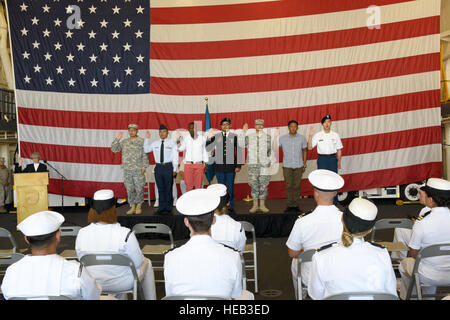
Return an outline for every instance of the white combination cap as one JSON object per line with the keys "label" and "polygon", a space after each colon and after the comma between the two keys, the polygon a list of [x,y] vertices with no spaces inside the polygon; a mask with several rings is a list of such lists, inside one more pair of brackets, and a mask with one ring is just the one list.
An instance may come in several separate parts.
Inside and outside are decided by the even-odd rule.
{"label": "white combination cap", "polygon": [[378,210],[375,204],[368,200],[363,198],[355,198],[344,211],[343,215],[343,219],[346,226],[348,230],[352,233],[357,233],[366,231],[372,228],[375,224]]}
{"label": "white combination cap", "polygon": [[424,191],[429,195],[427,196],[438,196],[443,198],[446,199],[450,198],[450,182],[446,180],[439,178],[429,178],[426,182],[426,184],[422,186],[421,187],[420,189]]}
{"label": "white combination cap", "polygon": [[318,169],[313,171],[309,174],[308,179],[313,186],[317,189],[324,191],[336,191],[344,186],[344,179],[338,174],[332,171],[323,169]]}
{"label": "white combination cap", "polygon": [[182,214],[188,216],[198,216],[209,213],[213,212],[218,206],[220,202],[220,196],[215,192],[211,190],[203,189],[195,189],[185,193],[177,200],[176,205],[176,209]]}
{"label": "white combination cap", "polygon": [[108,189],[103,189],[95,192],[93,199],[96,200],[108,200],[114,198],[114,193],[112,190]]}
{"label": "white combination cap", "polygon": [[211,184],[211,185],[207,187],[207,191],[208,190],[215,192],[221,197],[225,196],[227,193],[227,188],[224,184],[220,184],[218,183],[216,184]]}
{"label": "white combination cap", "polygon": [[58,230],[63,222],[65,221],[64,217],[59,213],[52,211],[42,211],[31,215],[18,224],[17,228],[26,236],[37,236],[49,234]]}

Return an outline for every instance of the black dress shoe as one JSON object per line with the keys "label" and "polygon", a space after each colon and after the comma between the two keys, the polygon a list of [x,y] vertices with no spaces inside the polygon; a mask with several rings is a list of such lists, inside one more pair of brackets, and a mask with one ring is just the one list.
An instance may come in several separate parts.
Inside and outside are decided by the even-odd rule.
{"label": "black dress shoe", "polygon": [[155,213],[155,214],[160,215],[164,215],[164,212],[166,212],[158,209]]}
{"label": "black dress shoe", "polygon": [[235,214],[236,213],[234,209],[235,208],[228,208],[228,214]]}
{"label": "black dress shoe", "polygon": [[297,213],[301,210],[297,207],[287,207],[285,211],[283,212],[286,213]]}

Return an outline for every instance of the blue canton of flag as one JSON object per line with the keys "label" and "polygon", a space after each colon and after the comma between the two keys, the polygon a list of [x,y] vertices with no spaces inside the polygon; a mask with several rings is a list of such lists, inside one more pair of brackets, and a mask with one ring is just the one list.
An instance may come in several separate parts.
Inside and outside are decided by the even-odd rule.
{"label": "blue canton of flag", "polygon": [[150,93],[150,82],[149,58],[150,52],[150,0],[94,0],[90,1],[76,0],[48,0],[44,1],[12,0],[7,2],[10,24],[10,32],[15,73],[16,88],[26,90],[82,93],[113,94],[129,94]]}

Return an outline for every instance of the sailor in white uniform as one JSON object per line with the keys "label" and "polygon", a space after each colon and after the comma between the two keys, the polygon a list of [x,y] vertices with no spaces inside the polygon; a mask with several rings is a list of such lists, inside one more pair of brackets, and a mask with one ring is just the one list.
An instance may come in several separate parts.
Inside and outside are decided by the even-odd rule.
{"label": "sailor in white uniform", "polygon": [[245,231],[242,226],[241,223],[236,221],[227,214],[227,205],[230,196],[227,192],[227,187],[223,184],[217,184],[219,183],[210,185],[207,189],[216,192],[221,199],[218,208],[214,211],[215,223],[211,227],[211,235],[213,239],[220,243],[222,243],[238,250],[242,253],[244,250],[246,242],[246,238]]}
{"label": "sailor in white uniform", "polygon": [[[328,244],[339,240],[342,233],[342,226],[341,219],[342,213],[333,203],[333,199],[336,195],[338,190],[342,188],[344,184],[343,178],[336,173],[325,169],[320,169],[312,171],[307,178],[314,187],[314,199],[318,205],[312,212],[301,214],[295,223],[286,243],[289,256],[293,258],[291,268],[295,293],[297,297],[298,286],[297,281],[297,270],[298,256],[304,251],[312,249],[316,249]],[[303,284],[307,285],[309,280],[310,268],[310,262],[302,263],[301,277]],[[303,296],[306,297],[306,290],[303,290]]]}
{"label": "sailor in white uniform", "polygon": [[60,233],[59,229],[65,218],[60,213],[49,211],[43,211],[34,214],[28,217],[18,224],[18,228],[25,236],[25,240],[31,247],[31,255],[26,256],[17,262],[8,267],[1,287],[5,300],[14,297],[62,296],[67,296],[74,299],[93,300],[98,300],[101,292],[101,288],[85,269],[80,269],[80,264],[75,261],[68,261],[55,253],[60,240]]}
{"label": "sailor in white uniform", "polygon": [[331,244],[320,249],[313,255],[310,278],[308,286],[308,295],[315,300],[320,300],[335,294],[354,292],[371,292],[396,294],[396,279],[388,251],[380,245],[364,241],[364,236],[371,232],[377,215],[377,208],[371,201],[361,198],[355,198],[344,211],[342,219],[344,228],[341,241],[336,244]]}
{"label": "sailor in white uniform", "polygon": [[[412,233],[412,229],[400,228],[394,228],[394,235],[393,242],[402,242],[405,246],[409,247],[409,242],[411,238]],[[418,217],[410,217],[414,223],[418,220],[418,218],[427,216],[431,212],[431,208],[427,207],[425,203],[426,194],[425,191],[419,189],[418,191],[419,199],[420,203],[425,206],[420,210]],[[395,251],[391,253],[392,258],[403,259],[407,257],[408,251]]]}
{"label": "sailor in white uniform", "polygon": [[[411,277],[416,257],[420,250],[425,247],[436,244],[445,243],[450,243],[450,211],[449,207],[450,203],[450,182],[446,180],[437,178],[429,178],[425,186],[421,186],[421,190],[425,192],[425,205],[431,208],[431,212],[425,216],[418,218],[414,225],[409,243],[410,251],[410,257],[402,260],[399,267],[402,280],[400,288],[400,298],[406,299],[407,290]],[[421,283],[429,287],[424,287],[424,294],[435,294],[437,285],[446,286],[450,285],[450,257],[446,256],[426,258],[419,264],[419,275]],[[413,294],[417,294],[414,289]]]}
{"label": "sailor in white uniform", "polygon": [[[94,195],[91,209],[89,210],[88,219],[89,225],[81,229],[77,235],[75,247],[77,255],[79,259],[87,254],[104,253],[121,254],[129,257],[133,262],[136,268],[139,279],[141,283],[146,300],[155,300],[156,296],[154,276],[151,261],[143,256],[141,249],[135,235],[130,229],[123,227],[117,222],[117,218],[114,194],[112,190],[98,190]],[[124,291],[133,288],[133,276],[129,267],[121,266],[100,265],[87,267],[90,273],[100,284],[104,291]],[[126,295],[118,295],[117,298],[124,299]]]}
{"label": "sailor in white uniform", "polygon": [[190,231],[191,239],[181,247],[169,250],[165,255],[164,266],[165,290],[167,295],[205,295],[247,300],[254,299],[253,294],[242,289],[242,262],[238,251],[217,242],[211,238],[211,224],[215,223],[214,211],[220,203],[220,198],[214,191],[203,189],[197,189],[185,192],[177,201],[176,208],[181,214],[185,215],[184,222],[186,226]]}

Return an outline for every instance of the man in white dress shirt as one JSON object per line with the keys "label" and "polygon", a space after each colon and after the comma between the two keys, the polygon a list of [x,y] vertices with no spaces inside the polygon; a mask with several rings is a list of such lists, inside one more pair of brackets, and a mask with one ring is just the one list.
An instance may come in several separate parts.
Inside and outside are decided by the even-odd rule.
{"label": "man in white dress shirt", "polygon": [[144,152],[147,153],[153,152],[154,158],[156,163],[155,170],[155,180],[158,187],[159,197],[159,208],[157,213],[162,214],[171,214],[173,206],[173,196],[172,196],[174,181],[174,177],[176,176],[178,168],[178,151],[176,142],[168,138],[168,129],[164,124],[160,124],[159,133],[160,138],[152,143],[150,143],[150,132],[146,131],[146,138],[144,142]]}
{"label": "man in white dress shirt", "polygon": [[[289,256],[293,258],[291,268],[296,297],[298,292],[297,271],[298,256],[304,251],[320,248],[320,247],[339,240],[342,233],[342,225],[341,221],[342,213],[337,207],[333,205],[333,199],[339,189],[343,187],[344,183],[343,178],[336,173],[328,170],[321,169],[312,171],[307,178],[314,187],[314,199],[318,206],[310,213],[301,214],[295,223],[286,243]],[[310,270],[310,262],[302,263],[301,277],[303,284],[307,285],[309,280]],[[306,290],[303,290],[303,297],[306,297]]]}
{"label": "man in white dress shirt", "polygon": [[68,261],[56,254],[57,247],[60,241],[60,233],[59,229],[65,218],[60,213],[49,211],[43,211],[34,214],[23,220],[17,227],[25,236],[25,240],[31,247],[31,255],[26,256],[17,262],[8,267],[1,287],[5,300],[14,297],[64,296],[75,299],[92,300],[98,300],[102,289],[90,275],[88,271],[84,269],[80,269],[80,264],[75,261]]}
{"label": "man in white dress shirt", "polygon": [[388,251],[380,245],[363,241],[365,236],[370,233],[376,221],[378,209],[371,201],[361,198],[355,198],[345,210],[342,217],[343,229],[341,241],[336,244],[330,244],[321,248],[313,255],[308,290],[309,296],[315,300],[320,300],[335,294],[355,292],[368,292],[387,293],[397,296],[395,275]]}
{"label": "man in white dress shirt", "polygon": [[223,184],[212,184],[206,189],[216,192],[220,197],[220,204],[214,212],[215,222],[211,227],[211,234],[213,239],[220,243],[225,244],[242,252],[244,251],[246,240],[245,230],[243,228],[240,222],[236,221],[227,214],[227,203],[229,202],[230,196],[227,191],[227,187]]}
{"label": "man in white dress shirt", "polygon": [[[410,257],[402,260],[399,267],[402,280],[400,288],[400,298],[406,299],[407,289],[409,284],[412,279],[412,273],[416,257],[420,250],[431,245],[443,243],[450,243],[450,182],[446,180],[438,178],[429,178],[426,183],[421,189],[426,194],[424,198],[425,205],[432,209],[430,213],[418,218],[413,227],[411,238],[409,242],[409,249]],[[421,283],[425,285],[424,290],[424,294],[435,294],[437,286],[446,286],[450,285],[450,257],[447,256],[424,258],[419,265],[419,275]],[[417,294],[414,289],[413,294]]]}
{"label": "man in white dress shirt", "polygon": [[234,249],[219,243],[211,238],[211,225],[215,222],[214,211],[220,203],[220,198],[214,191],[203,189],[187,191],[177,201],[176,208],[181,214],[185,215],[184,222],[186,226],[190,231],[191,239],[181,247],[169,250],[165,255],[164,264],[164,274],[166,295],[197,295],[218,296],[230,299],[254,299],[253,294],[242,289],[242,264],[239,252]]}
{"label": "man in white dress shirt", "polygon": [[[146,300],[155,300],[156,298],[154,275],[150,259],[144,257],[138,243],[135,235],[130,229],[123,227],[117,222],[117,218],[114,194],[112,190],[98,190],[94,195],[93,202],[88,214],[88,219],[89,225],[81,229],[78,234],[76,240],[75,247],[78,259],[81,259],[84,255],[100,253],[121,254],[129,257],[133,262],[143,289]],[[99,265],[87,267],[90,273],[99,283],[104,291],[124,291],[132,288],[134,279],[129,267],[121,266]],[[118,295],[118,298],[123,299],[125,295]]]}
{"label": "man in white dress shirt", "polygon": [[[206,143],[207,139],[205,135],[198,131],[195,123],[191,122],[188,126],[188,132],[183,132],[178,151],[182,152],[186,150],[185,157],[184,174],[184,178],[186,185],[186,191],[202,188],[203,178],[207,168],[206,165],[209,159],[206,149]],[[177,130],[177,135],[179,134]]]}
{"label": "man in white dress shirt", "polygon": [[[317,169],[326,169],[338,173],[338,171],[341,167],[341,159],[342,153],[341,151],[343,147],[339,134],[331,130],[332,119],[330,115],[325,115],[321,121],[323,130],[314,134],[314,129],[310,126],[308,141],[308,150],[311,150],[317,146],[318,159],[317,162]],[[334,200],[334,204],[338,205],[337,195]]]}

